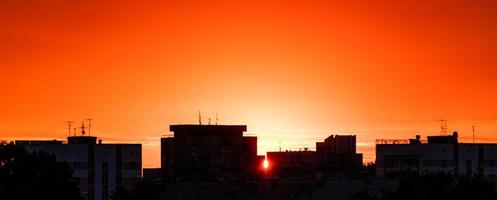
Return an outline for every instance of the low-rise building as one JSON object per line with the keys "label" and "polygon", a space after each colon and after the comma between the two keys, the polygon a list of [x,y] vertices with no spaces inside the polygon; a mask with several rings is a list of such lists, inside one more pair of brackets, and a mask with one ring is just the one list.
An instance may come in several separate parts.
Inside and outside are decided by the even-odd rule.
{"label": "low-rise building", "polygon": [[267,158],[270,167],[269,172],[272,177],[281,178],[297,177],[312,178],[315,176],[316,168],[318,161],[315,151],[309,151],[306,147],[306,149],[299,151],[285,151],[271,152],[267,152]]}
{"label": "low-rise building", "polygon": [[362,154],[358,154],[356,151],[356,135],[331,135],[322,142],[316,142],[316,151],[311,151],[306,148],[300,151],[289,151],[267,152],[267,159],[269,160],[271,167],[270,169],[273,176],[285,178],[288,177],[304,177],[311,178],[319,175],[326,177],[354,177],[359,176],[362,165]]}
{"label": "low-rise building", "polygon": [[26,148],[30,152],[43,152],[54,155],[56,160],[68,163],[73,171],[73,175],[79,185],[82,196],[85,200],[105,200],[109,199],[111,193],[120,187],[129,188],[138,180],[141,178],[142,160],[142,151],[141,144],[112,144],[102,143],[100,139],[97,144],[97,138],[92,136],[69,136],[67,142],[52,140],[45,141],[35,140],[21,140],[15,141],[16,145],[20,145]]}
{"label": "low-rise building", "polygon": [[324,176],[329,177],[352,177],[359,176],[362,165],[363,155],[356,152],[356,135],[331,135],[322,142],[316,142],[316,151],[318,159],[318,171],[322,172]]}
{"label": "low-rise building", "polygon": [[382,139],[376,141],[376,175],[380,177],[387,176],[395,176],[407,171],[413,171],[424,174],[427,173],[447,173],[457,175],[476,176],[474,175],[483,176],[495,180],[497,175],[497,144],[479,143],[458,143],[458,133],[454,131],[453,135],[443,136],[428,136],[427,141],[421,140],[421,136],[416,136],[416,139],[404,140],[400,139],[394,140],[388,140]]}

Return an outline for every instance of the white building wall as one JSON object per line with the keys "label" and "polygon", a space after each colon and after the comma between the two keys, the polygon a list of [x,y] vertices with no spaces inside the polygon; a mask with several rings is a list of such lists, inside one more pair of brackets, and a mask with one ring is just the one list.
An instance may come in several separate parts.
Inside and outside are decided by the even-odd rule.
{"label": "white building wall", "polygon": [[485,177],[497,180],[497,144],[458,144],[458,152],[454,152],[454,144],[425,144],[381,144],[376,146],[377,165],[376,171],[377,176],[384,176],[384,161],[385,156],[419,155],[420,173],[436,173],[440,172],[453,173],[456,160],[454,160],[454,153],[458,153],[458,161],[457,165],[459,170],[459,175],[465,175],[470,172],[473,175],[478,173],[480,155],[479,151],[481,145],[483,150],[483,166]]}
{"label": "white building wall", "polygon": [[[107,198],[116,188],[117,171],[116,167],[117,145],[122,146],[122,157],[123,167],[127,166],[123,163],[138,163],[137,169],[123,169],[121,172],[123,178],[128,178],[128,185],[131,181],[141,179],[142,159],[141,144],[95,144],[94,169],[95,174],[94,179],[94,200],[101,200],[106,195],[103,195],[103,178],[103,166],[105,162],[108,167],[108,181]],[[74,171],[72,175],[76,178],[81,178],[80,180],[88,180],[88,149],[89,145],[85,144],[43,144],[39,145],[23,145],[29,152],[40,151],[55,155],[56,160],[69,163]],[[80,184],[80,188],[84,188],[85,181],[81,181]],[[87,192],[82,190],[82,196],[87,198]],[[77,168],[77,163],[80,163],[81,168]]]}

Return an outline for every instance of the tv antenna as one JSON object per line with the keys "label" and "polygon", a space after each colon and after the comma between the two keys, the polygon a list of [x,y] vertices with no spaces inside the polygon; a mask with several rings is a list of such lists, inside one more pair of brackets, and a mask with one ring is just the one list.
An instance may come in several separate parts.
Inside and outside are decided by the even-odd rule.
{"label": "tv antenna", "polygon": [[88,135],[91,135],[91,120],[93,119],[89,118],[85,120],[89,121],[88,122]]}
{"label": "tv antenna", "polygon": [[66,121],[68,128],[68,136],[71,136],[71,129],[72,131],[71,127],[74,122],[75,121]]}
{"label": "tv antenna", "polygon": [[202,125],[201,114],[201,113],[202,112],[198,111],[199,125]]}
{"label": "tv antenna", "polygon": [[84,136],[85,136],[85,128],[84,121],[82,121],[81,130],[81,135]]}
{"label": "tv antenna", "polygon": [[215,125],[218,125],[218,113],[216,111],[216,118]]}
{"label": "tv antenna", "polygon": [[442,135],[442,136],[447,134],[447,124],[448,120],[441,119],[439,120],[441,123],[441,130],[440,135]]}

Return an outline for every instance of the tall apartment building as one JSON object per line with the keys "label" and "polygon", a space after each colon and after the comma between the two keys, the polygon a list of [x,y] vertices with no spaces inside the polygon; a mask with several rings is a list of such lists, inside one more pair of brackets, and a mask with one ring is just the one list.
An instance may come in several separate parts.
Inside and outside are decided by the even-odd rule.
{"label": "tall apartment building", "polygon": [[454,131],[453,135],[443,136],[428,136],[426,141],[421,140],[421,136],[416,136],[416,139],[402,140],[376,140],[376,175],[380,177],[387,176],[395,176],[407,170],[414,171],[421,173],[448,173],[457,175],[474,176],[483,176],[495,180],[497,175],[497,144],[479,143],[458,143],[458,133]]}
{"label": "tall apartment building", "polygon": [[61,141],[51,140],[47,141],[33,140],[19,140],[15,141],[16,145],[24,146],[30,152],[44,152],[55,155],[56,160],[68,163],[74,172],[73,175],[79,185],[82,197],[86,200],[107,200],[112,192],[119,187],[129,188],[141,177],[142,161],[142,151],[141,144],[110,144],[102,143],[100,139],[97,143],[97,138],[92,136],[69,136],[67,143]]}
{"label": "tall apartment building", "polygon": [[174,132],[174,137],[161,138],[161,168],[168,176],[184,180],[199,179],[221,179],[240,178],[251,173],[255,173],[257,167],[257,137],[248,137],[243,135],[247,127],[244,125],[170,125],[170,131]]}

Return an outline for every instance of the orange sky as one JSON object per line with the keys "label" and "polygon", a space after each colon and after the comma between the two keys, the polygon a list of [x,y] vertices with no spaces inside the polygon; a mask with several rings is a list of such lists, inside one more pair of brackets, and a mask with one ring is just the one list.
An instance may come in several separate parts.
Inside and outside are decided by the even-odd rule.
{"label": "orange sky", "polygon": [[359,151],[366,153],[366,161],[373,160],[374,138],[398,138],[439,133],[439,119],[449,119],[449,130],[458,130],[464,141],[470,141],[472,124],[477,126],[477,140],[484,142],[497,141],[497,0],[441,0],[325,1],[311,0],[197,1],[189,0],[151,1],[1,0],[0,5],[0,128],[0,138],[8,140],[18,138],[64,138],[67,134],[64,121],[93,118],[93,133],[110,142],[140,142],[144,144],[144,167],[159,166],[159,137],[168,133],[168,125],[178,123],[197,123],[197,110],[202,110],[204,121],[218,113],[223,124],[248,124],[248,133],[259,137],[259,153],[277,149],[280,140],[283,149],[315,148],[315,141],[322,140],[330,134],[358,134]]}

